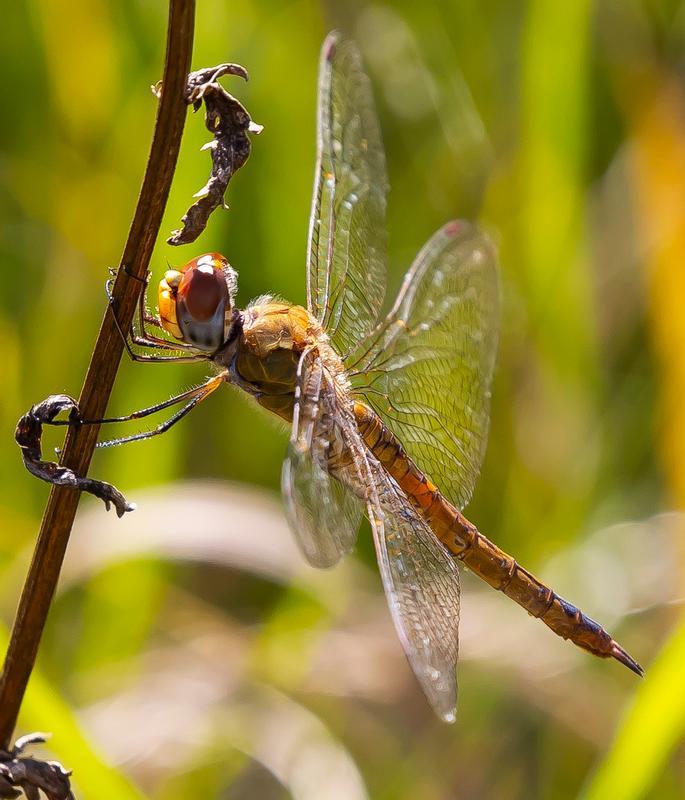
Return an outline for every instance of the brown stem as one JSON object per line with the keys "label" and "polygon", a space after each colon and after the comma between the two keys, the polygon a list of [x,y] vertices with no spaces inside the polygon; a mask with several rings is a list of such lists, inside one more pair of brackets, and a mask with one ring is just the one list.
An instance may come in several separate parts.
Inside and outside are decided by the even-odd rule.
{"label": "brown stem", "polygon": [[[145,277],[162,218],[176,165],[186,113],[185,93],[192,52],[195,0],[170,0],[163,88],[147,165],[137,205],[120,263],[134,276]],[[20,600],[0,681],[0,749],[8,749],[24,694],[35,660],[46,619],[56,586],[80,496],[77,490],[63,486],[52,486],[32,560]],[[79,407],[85,419],[100,419],[104,415],[123,350],[123,343],[108,306],[101,326],[79,400]],[[98,433],[98,427],[89,425],[70,429],[66,438],[61,463],[79,475],[87,474]],[[123,330],[129,328],[143,283],[120,269],[113,287],[113,299]]]}

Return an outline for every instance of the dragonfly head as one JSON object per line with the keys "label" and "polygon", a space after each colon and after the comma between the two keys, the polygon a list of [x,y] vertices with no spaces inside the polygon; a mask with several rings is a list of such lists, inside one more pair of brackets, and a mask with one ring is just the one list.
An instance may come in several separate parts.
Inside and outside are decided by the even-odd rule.
{"label": "dragonfly head", "polygon": [[158,301],[160,320],[164,329],[174,337],[199,349],[214,353],[228,338],[233,318],[234,299],[237,286],[237,275],[223,256],[217,253],[208,253],[191,260],[180,269],[168,270],[158,286]]}

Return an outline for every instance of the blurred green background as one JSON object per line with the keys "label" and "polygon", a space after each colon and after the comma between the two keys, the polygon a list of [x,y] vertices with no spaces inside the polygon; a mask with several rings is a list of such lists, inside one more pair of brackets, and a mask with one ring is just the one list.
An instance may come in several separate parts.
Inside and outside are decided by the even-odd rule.
{"label": "blurred green background", "polygon": [[[305,247],[314,157],[314,111],[318,49],[326,31],[337,26],[358,40],[372,78],[388,156],[391,295],[419,246],[439,225],[456,216],[478,218],[499,242],[504,303],[488,456],[468,515],[480,529],[608,628],[647,669],[645,681],[563,643],[505,598],[464,576],[459,718],[451,728],[434,718],[407,667],[390,624],[366,528],[354,556],[332,573],[305,569],[285,527],[277,493],[287,432],[231,390],[219,392],[165,437],[97,454],[91,473],[115,482],[140,509],[119,522],[91,498],[84,498],[37,668],[21,717],[21,729],[54,731],[50,752],[71,767],[80,798],[422,798],[682,798],[685,794],[684,587],[685,421],[685,2],[671,0],[394,2],[382,4],[204,0],[198,4],[194,67],[235,60],[250,69],[251,82],[223,81],[265,128],[228,192],[229,212],[218,212],[197,244],[177,251],[160,243],[153,259],[154,276],[206,250],[222,250],[240,273],[240,303],[266,291],[303,303]],[[166,26],[165,3],[142,0],[29,0],[4,7],[0,47],[5,122],[0,128],[0,332],[3,366],[0,399],[0,639],[10,626],[48,488],[25,473],[12,437],[19,414],[51,392],[78,393],[105,306],[104,279],[120,256],[145,164],[156,107],[148,87],[160,77]],[[204,378],[202,366],[124,364],[109,409],[118,415],[155,402]],[[202,119],[190,117],[161,239],[174,227],[209,170]]]}

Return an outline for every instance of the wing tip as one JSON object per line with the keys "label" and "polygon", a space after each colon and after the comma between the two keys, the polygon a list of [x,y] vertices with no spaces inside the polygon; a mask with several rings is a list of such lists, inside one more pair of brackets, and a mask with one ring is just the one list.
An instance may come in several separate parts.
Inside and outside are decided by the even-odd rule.
{"label": "wing tip", "polygon": [[448,222],[442,226],[435,235],[440,236],[449,241],[460,239],[466,241],[470,238],[478,241],[480,245],[494,263],[497,258],[497,246],[491,235],[477,224],[471,221],[462,219],[455,219]]}
{"label": "wing tip", "polygon": [[469,223],[468,223],[463,220],[458,219],[447,222],[443,227],[444,234],[451,238],[457,236],[463,232]]}
{"label": "wing tip", "polygon": [[327,35],[322,46],[322,57],[325,62],[330,63],[335,56],[338,47],[342,38],[341,32],[337,30],[333,30],[327,34]]}

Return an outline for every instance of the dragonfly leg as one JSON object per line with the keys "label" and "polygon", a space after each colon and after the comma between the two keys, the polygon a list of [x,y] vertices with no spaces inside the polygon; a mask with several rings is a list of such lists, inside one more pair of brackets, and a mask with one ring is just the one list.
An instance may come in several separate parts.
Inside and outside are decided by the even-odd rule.
{"label": "dragonfly leg", "polygon": [[[115,324],[124,344],[127,354],[132,361],[148,363],[161,362],[192,362],[206,360],[206,355],[200,353],[193,347],[181,342],[172,342],[154,335],[147,330],[146,323],[162,328],[161,320],[148,312],[145,304],[146,300],[146,291],[149,280],[149,275],[144,279],[129,272],[124,265],[123,270],[130,277],[142,283],[144,287],[139,296],[137,307],[138,330],[133,319],[128,334],[124,332],[119,321],[115,301],[112,295],[112,276],[106,283],[106,291]],[[136,353],[132,348],[130,344],[155,350],[171,351],[176,353],[184,352],[188,355],[162,356]],[[116,270],[110,270],[111,275],[116,274]]]}
{"label": "dragonfly leg", "polygon": [[149,284],[150,272],[144,281],[144,287],[139,296],[137,314],[138,328],[132,320],[130,336],[133,343],[140,346],[179,351],[187,351],[196,352],[195,348],[183,342],[173,341],[157,336],[149,331],[146,326],[151,325],[160,330],[164,330],[162,323],[158,316],[150,313],[146,304],[147,288]]}
{"label": "dragonfly leg", "polygon": [[221,386],[225,379],[225,373],[220,373],[201,385],[168,401],[121,418],[115,418],[103,420],[104,422],[115,421],[124,421],[143,417],[158,411],[184,399],[191,397],[190,401],[171,417],[153,429],[139,433],[98,443],[95,447],[102,448],[116,446],[135,441],[145,440],[164,433],[183,418],[201,402]]}
{"label": "dragonfly leg", "polygon": [[208,361],[207,356],[203,355],[167,356],[159,356],[137,353],[127,346],[127,352],[131,360],[137,363],[191,363],[203,361]]}
{"label": "dragonfly leg", "polygon": [[[41,442],[43,425],[70,425],[74,426],[126,421],[146,417],[189,398],[190,402],[172,417],[154,430],[98,444],[105,447],[146,438],[165,432],[220,386],[225,378],[227,372],[222,372],[200,385],[160,403],[125,416],[92,420],[81,420],[77,402],[67,395],[54,395],[34,406],[19,420],[14,437],[21,450],[25,466],[35,476],[49,483],[68,486],[90,493],[104,501],[107,507],[114,504],[118,517],[134,509],[136,505],[128,503],[122,494],[111,484],[79,475],[63,465],[42,460]],[[71,412],[69,420],[55,420],[56,416],[65,411]]]}
{"label": "dragonfly leg", "polygon": [[[206,391],[208,384],[216,379],[213,377],[210,381],[185,391],[166,400],[149,407],[137,410],[127,415],[94,419],[82,419],[73,410],[70,419],[64,420],[45,420],[45,424],[49,424],[53,426],[65,426],[96,425],[123,422],[144,418]],[[218,377],[222,378],[226,374],[222,372]]]}

